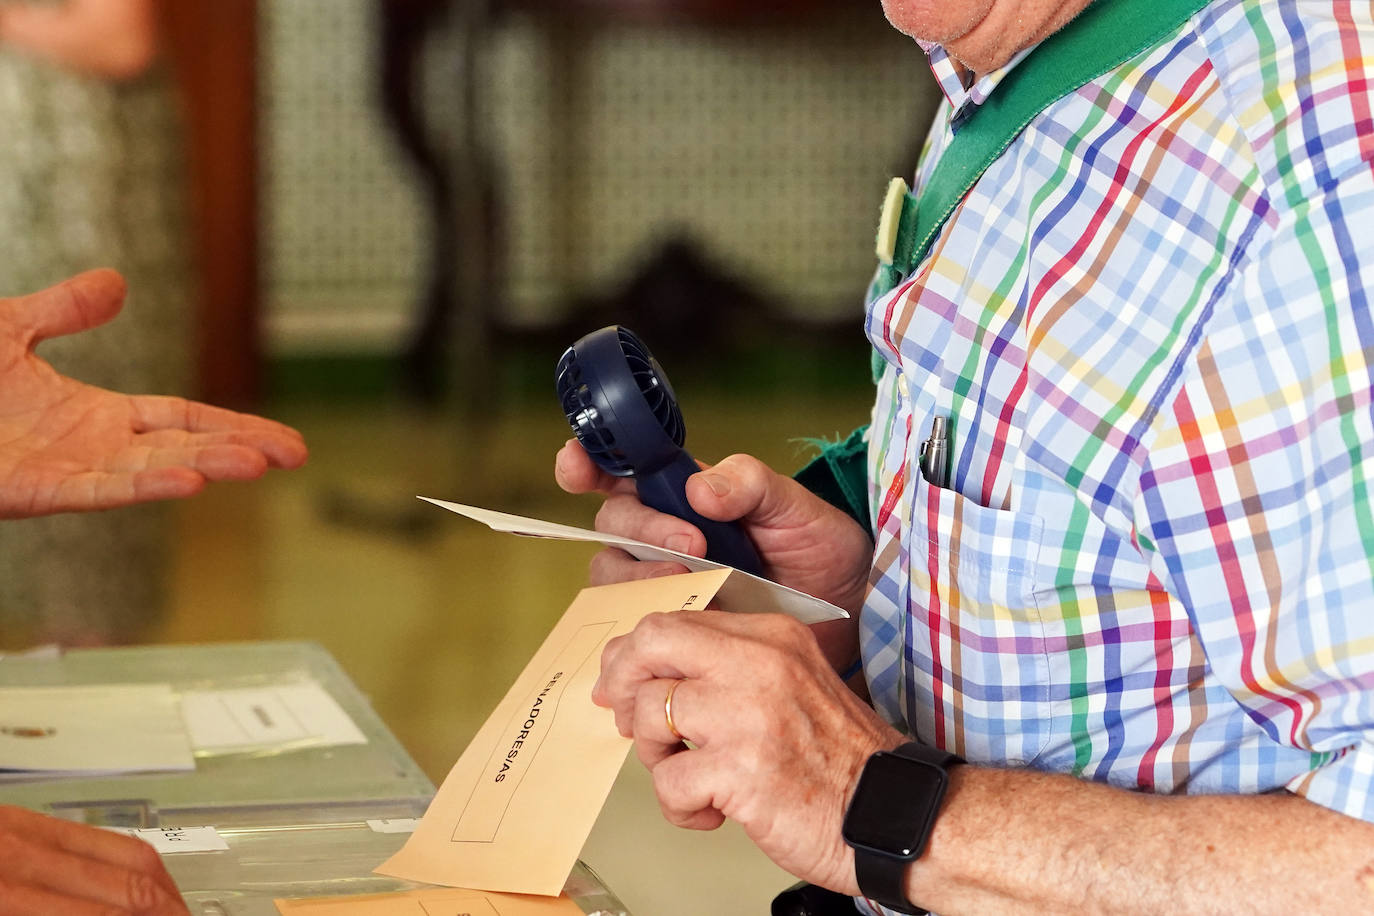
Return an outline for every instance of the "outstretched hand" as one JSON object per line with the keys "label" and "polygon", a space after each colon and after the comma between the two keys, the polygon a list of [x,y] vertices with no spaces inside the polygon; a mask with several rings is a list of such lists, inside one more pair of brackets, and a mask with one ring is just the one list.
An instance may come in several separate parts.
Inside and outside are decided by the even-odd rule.
{"label": "outstretched hand", "polygon": [[112,270],[86,272],[48,290],[20,298],[0,299],[0,518],[18,518],[63,512],[109,509],[137,503],[195,495],[208,482],[259,478],[269,467],[296,468],[304,463],[308,454],[300,433],[280,423],[175,397],[131,396],[95,387],[61,375],[33,351],[42,340],[90,329],[111,320],[122,307],[126,287],[122,278]]}

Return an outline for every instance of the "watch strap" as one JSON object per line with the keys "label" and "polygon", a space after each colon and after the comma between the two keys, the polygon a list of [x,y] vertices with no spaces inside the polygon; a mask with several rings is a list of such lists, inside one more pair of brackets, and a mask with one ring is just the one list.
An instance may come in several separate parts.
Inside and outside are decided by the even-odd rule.
{"label": "watch strap", "polygon": [[908,864],[872,851],[855,849],[856,878],[864,897],[892,911],[919,916],[928,916],[929,911],[915,906],[908,901],[905,880]]}
{"label": "watch strap", "polygon": [[908,742],[894,749],[890,753],[933,765],[947,770],[952,766],[966,763],[963,758],[954,753],[917,742]]}

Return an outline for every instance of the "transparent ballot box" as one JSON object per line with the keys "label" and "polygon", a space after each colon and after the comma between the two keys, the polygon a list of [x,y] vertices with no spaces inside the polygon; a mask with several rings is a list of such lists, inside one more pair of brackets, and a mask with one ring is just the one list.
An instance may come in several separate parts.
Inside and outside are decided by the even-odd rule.
{"label": "transparent ballot box", "polygon": [[0,801],[47,812],[54,804],[126,802],[125,811],[207,807],[254,806],[350,801],[427,802],[435,788],[386,727],[363,695],[322,647],[311,642],[268,642],[207,645],[72,650],[51,658],[6,657],[0,660],[0,687],[168,684],[179,694],[194,691],[228,691],[318,685],[341,708],[366,741],[338,746],[313,740],[244,750],[196,750],[194,771],[134,773],[0,783]]}
{"label": "transparent ballot box", "polygon": [[[371,872],[403,845],[426,807],[419,803],[361,802],[288,806],[280,808],[165,809],[158,812],[126,803],[60,803],[53,808],[57,816],[113,828],[142,823],[138,833],[164,851],[163,859],[193,916],[278,916],[275,901],[284,898],[344,897],[355,894],[381,894],[420,889],[427,886]],[[563,890],[583,912],[604,916],[629,916],[621,902],[583,862],[577,862]],[[171,851],[157,840],[165,833],[195,839],[189,851]]]}
{"label": "transparent ballot box", "polygon": [[[409,835],[408,819],[420,817],[422,809],[360,803],[275,809],[180,810],[175,813],[179,827],[211,825],[222,849],[163,854],[164,860],[193,916],[278,916],[275,899],[333,897],[415,890],[426,886],[372,873],[373,869],[401,848]],[[628,916],[623,906],[588,867],[578,861],[564,889],[584,913],[602,916]],[[129,821],[134,813],[88,807],[82,812],[93,820]]]}

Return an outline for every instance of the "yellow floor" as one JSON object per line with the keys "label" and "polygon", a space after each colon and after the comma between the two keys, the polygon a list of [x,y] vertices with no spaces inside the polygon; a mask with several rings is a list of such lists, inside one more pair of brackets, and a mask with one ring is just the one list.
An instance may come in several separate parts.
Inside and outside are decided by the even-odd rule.
{"label": "yellow floor", "polygon": [[[555,403],[517,405],[498,411],[482,435],[463,435],[460,423],[379,403],[348,407],[298,403],[280,409],[277,416],[302,430],[313,451],[307,468],[249,484],[220,485],[179,506],[173,609],[154,639],[159,642],[205,642],[305,638],[323,643],[372,701],[380,716],[437,784],[582,584],[591,547],[514,538],[419,503],[417,493],[590,527],[597,501],[565,495],[552,484],[552,458],[567,435]],[[647,776],[630,759],[582,856],[639,916],[766,913],[769,899],[791,880],[760,855],[734,827],[704,835],[675,830],[661,821]],[[867,417],[866,396],[856,391],[828,399],[782,395],[753,398],[697,395],[689,412],[689,448],[704,461],[747,450],[790,472],[802,455],[791,436],[844,433]]]}

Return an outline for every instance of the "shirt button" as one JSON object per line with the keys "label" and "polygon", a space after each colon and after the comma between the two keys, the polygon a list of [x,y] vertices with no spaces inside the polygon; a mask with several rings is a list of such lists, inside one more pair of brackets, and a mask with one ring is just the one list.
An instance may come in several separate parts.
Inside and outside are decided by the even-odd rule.
{"label": "shirt button", "polygon": [[899,375],[897,382],[898,391],[903,399],[909,399],[910,395],[908,378],[904,375]]}

